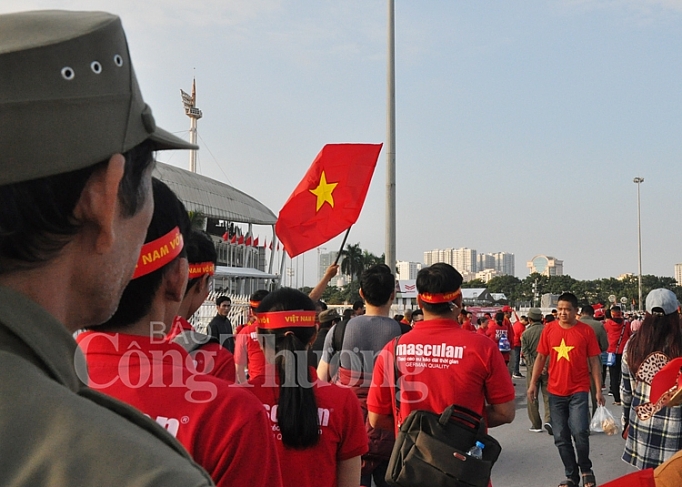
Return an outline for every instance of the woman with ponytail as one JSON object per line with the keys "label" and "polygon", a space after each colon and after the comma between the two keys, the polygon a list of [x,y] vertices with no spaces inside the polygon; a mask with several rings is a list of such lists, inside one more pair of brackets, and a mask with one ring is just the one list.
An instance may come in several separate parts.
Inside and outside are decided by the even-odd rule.
{"label": "woman with ponytail", "polygon": [[656,467],[674,455],[678,450],[682,450],[682,406],[667,407],[664,400],[651,397],[651,379],[669,361],[682,355],[682,332],[678,310],[679,303],[674,293],[667,289],[654,289],[646,297],[646,314],[639,330],[628,342],[623,354],[622,363],[622,380],[621,389],[624,424],[623,436],[626,440],[623,456],[623,460],[641,469]]}
{"label": "woman with ponytail", "polygon": [[315,303],[302,292],[289,288],[281,288],[265,297],[256,310],[258,331],[266,359],[274,367],[265,367],[265,373],[249,379],[253,392],[262,402],[270,419],[278,448],[284,487],[356,487],[360,484],[361,456],[369,449],[363,418],[357,398],[350,389],[318,381],[315,369],[308,367],[307,353],[317,334]]}

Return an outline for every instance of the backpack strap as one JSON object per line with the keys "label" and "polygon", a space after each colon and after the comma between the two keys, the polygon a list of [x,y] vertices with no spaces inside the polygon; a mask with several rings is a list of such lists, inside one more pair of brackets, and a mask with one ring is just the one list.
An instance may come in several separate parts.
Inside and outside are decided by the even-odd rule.
{"label": "backpack strap", "polygon": [[342,350],[346,329],[347,323],[348,325],[349,320],[344,320],[337,323],[334,327],[334,331],[332,343],[335,352],[339,352]]}

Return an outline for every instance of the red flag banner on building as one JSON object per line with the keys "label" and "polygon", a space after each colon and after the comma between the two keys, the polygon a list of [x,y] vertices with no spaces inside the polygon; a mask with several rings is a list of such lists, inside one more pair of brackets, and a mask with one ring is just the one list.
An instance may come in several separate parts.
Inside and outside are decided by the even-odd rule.
{"label": "red flag banner on building", "polygon": [[237,238],[236,234],[234,235],[233,235],[230,241],[231,244],[235,244],[237,242]]}
{"label": "red flag banner on building", "polygon": [[244,236],[242,235],[240,236],[239,237],[237,241],[238,245],[243,245],[244,243]]}
{"label": "red flag banner on building", "polygon": [[327,242],[349,228],[357,221],[365,199],[378,158],[383,144],[328,144],[323,147],[302,179],[280,211],[276,226],[276,233],[291,258]]}
{"label": "red flag banner on building", "polygon": [[259,247],[259,237],[256,237],[253,243],[253,247]]}
{"label": "red flag banner on building", "polygon": [[245,246],[250,247],[252,243],[252,238],[249,234],[245,242]]}

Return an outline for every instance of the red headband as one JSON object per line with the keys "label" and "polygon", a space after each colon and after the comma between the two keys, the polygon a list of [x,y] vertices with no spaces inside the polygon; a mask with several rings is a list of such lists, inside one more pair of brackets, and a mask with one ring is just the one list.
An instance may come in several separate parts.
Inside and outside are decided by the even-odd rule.
{"label": "red headband", "polygon": [[430,304],[434,304],[447,303],[453,301],[457,298],[462,295],[461,289],[457,289],[459,290],[447,293],[421,293],[417,296],[424,302]]}
{"label": "red headband", "polygon": [[316,325],[316,311],[307,311],[298,310],[294,311],[283,311],[260,313],[257,319],[259,328],[268,329],[278,329],[296,327],[312,327]]}
{"label": "red headband", "polygon": [[257,301],[251,300],[249,302],[249,306],[252,308],[257,308],[259,306],[260,302],[261,301]]}
{"label": "red headband", "polygon": [[151,273],[161,268],[176,258],[181,252],[184,246],[182,234],[177,226],[167,234],[157,239],[143,245],[140,254],[132,279],[135,279]]}
{"label": "red headband", "polygon": [[215,272],[215,264],[212,262],[206,262],[202,263],[189,264],[189,272],[188,279],[198,278],[208,273],[211,277]]}

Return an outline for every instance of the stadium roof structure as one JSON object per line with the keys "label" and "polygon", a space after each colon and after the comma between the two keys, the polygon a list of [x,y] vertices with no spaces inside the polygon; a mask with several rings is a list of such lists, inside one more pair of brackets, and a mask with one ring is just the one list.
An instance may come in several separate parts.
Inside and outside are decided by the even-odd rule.
{"label": "stadium roof structure", "polygon": [[188,211],[198,212],[208,217],[226,220],[232,222],[260,225],[274,225],[277,219],[276,215],[268,208],[257,200],[246,194],[228,185],[199,174],[158,161],[152,175],[158,178],[169,186],[184,204]]}

